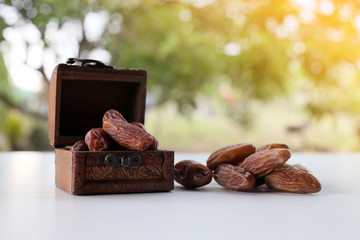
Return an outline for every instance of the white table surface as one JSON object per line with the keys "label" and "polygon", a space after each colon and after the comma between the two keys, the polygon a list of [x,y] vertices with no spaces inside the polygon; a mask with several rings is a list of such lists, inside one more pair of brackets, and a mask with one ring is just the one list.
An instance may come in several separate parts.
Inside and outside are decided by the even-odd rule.
{"label": "white table surface", "polygon": [[[332,239],[337,240],[360,239],[360,153],[294,153],[288,163],[300,163],[309,168],[322,184],[322,191],[315,194],[298,194],[271,192],[237,192],[224,189],[213,180],[211,184],[197,190],[186,190],[176,183],[173,192],[79,196],[74,196],[56,188],[54,181],[55,166],[53,153],[22,152],[0,153],[0,240],[23,239],[125,239],[213,239],[222,240],[235,239],[239,240],[258,239],[284,239],[288,240],[299,239]],[[196,154],[176,153],[175,162],[185,159],[192,159],[204,163],[209,154]]]}

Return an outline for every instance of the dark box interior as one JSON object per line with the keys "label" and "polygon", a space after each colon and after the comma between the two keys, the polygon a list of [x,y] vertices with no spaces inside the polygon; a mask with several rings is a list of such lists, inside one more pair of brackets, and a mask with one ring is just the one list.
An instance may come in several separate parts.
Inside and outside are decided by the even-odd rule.
{"label": "dark box interior", "polygon": [[91,128],[100,127],[102,126],[102,117],[107,110],[112,109],[117,109],[129,122],[138,121],[141,119],[135,119],[137,109],[136,109],[139,92],[139,83],[135,82],[94,81],[76,80],[69,80],[63,79],[62,84],[60,112],[60,117],[59,130],[60,136],[84,136]]}

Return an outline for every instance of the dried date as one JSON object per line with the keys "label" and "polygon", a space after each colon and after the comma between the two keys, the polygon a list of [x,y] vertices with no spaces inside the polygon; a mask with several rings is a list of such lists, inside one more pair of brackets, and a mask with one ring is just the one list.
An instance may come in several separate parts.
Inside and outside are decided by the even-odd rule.
{"label": "dried date", "polygon": [[174,167],[174,175],[175,181],[187,188],[197,188],[206,185],[211,182],[212,178],[212,174],[210,170],[205,166],[195,161],[189,160],[185,160],[178,162]]}
{"label": "dried date", "polygon": [[153,137],[148,133],[142,129],[129,123],[126,121],[119,119],[107,118],[103,123],[103,128],[112,139],[119,144],[129,149],[134,150],[143,151],[149,148],[153,141]]}
{"label": "dried date", "polygon": [[281,148],[290,149],[288,145],[284,144],[274,143],[272,144],[270,144],[264,145],[257,149],[257,151],[264,151],[272,149]]}
{"label": "dried date", "polygon": [[[153,141],[151,145],[149,146],[148,150],[157,150],[158,148],[159,143],[156,137],[155,136],[151,136],[153,137]],[[147,131],[146,127],[144,126],[145,125],[139,122],[132,122],[131,124],[140,128],[144,130],[145,131]]]}
{"label": "dried date", "polygon": [[111,109],[106,112],[103,117],[103,127],[104,129],[112,139],[120,145],[128,149],[133,150],[143,151],[149,148],[153,149],[157,148],[158,143],[156,138],[151,135],[147,132],[145,127],[142,123],[138,122],[128,123],[121,113],[115,110]]}
{"label": "dried date", "polygon": [[247,157],[239,166],[245,169],[251,173],[257,178],[264,176],[268,174],[276,168],[281,166],[290,158],[291,154],[289,150],[288,149],[278,148],[280,149],[275,149],[267,150],[257,152]]}
{"label": "dried date", "polygon": [[111,141],[108,135],[104,130],[103,128],[94,128],[89,131],[88,132],[85,137],[85,141],[90,151],[102,151],[107,150],[110,146]]}
{"label": "dried date", "polygon": [[71,150],[74,151],[88,151],[89,149],[85,141],[84,140],[80,140],[78,141],[72,146]]}
{"label": "dried date", "polygon": [[144,130],[145,131],[147,131],[146,127],[144,126],[145,125],[139,122],[131,122],[131,124],[140,128]]}
{"label": "dried date", "polygon": [[276,169],[271,173],[265,177],[265,183],[268,187],[278,191],[288,192],[295,193],[315,193],[321,191],[321,185],[319,181],[311,174],[308,171],[298,167],[299,166],[293,166],[286,164],[285,165]]}
{"label": "dried date", "polygon": [[243,168],[229,164],[220,164],[216,169],[213,175],[216,182],[225,188],[237,191],[242,190],[250,190],[254,188],[255,186],[255,178],[251,173],[247,171]]}
{"label": "dried date", "polygon": [[245,158],[252,154],[256,152],[255,146],[252,144],[243,143],[241,144],[232,145],[221,148],[214,152],[210,155],[207,161],[207,167],[212,171],[216,169],[218,165],[223,164],[228,164],[237,165],[242,162]]}
{"label": "dried date", "polygon": [[297,169],[305,171],[309,173],[311,173],[309,169],[305,167],[300,164],[295,164],[291,165],[291,166]]}
{"label": "dried date", "polygon": [[112,110],[108,110],[104,115],[102,120],[103,122],[109,119],[116,119],[126,121],[126,120],[122,115],[122,114],[115,110],[111,109]]}
{"label": "dried date", "polygon": [[153,138],[152,144],[149,146],[148,150],[158,150],[158,147],[159,143],[156,137],[154,136],[152,136]]}

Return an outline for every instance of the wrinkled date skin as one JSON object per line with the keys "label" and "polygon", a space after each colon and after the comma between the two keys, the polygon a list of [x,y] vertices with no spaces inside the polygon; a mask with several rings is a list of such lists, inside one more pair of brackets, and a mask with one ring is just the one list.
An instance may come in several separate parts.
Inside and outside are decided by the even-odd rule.
{"label": "wrinkled date skin", "polygon": [[288,149],[278,148],[280,149],[275,149],[260,151],[253,154],[246,158],[239,166],[243,168],[253,174],[257,178],[263,177],[271,172],[276,168],[284,165],[286,161],[290,158],[291,154]]}
{"label": "wrinkled date skin", "polygon": [[111,141],[108,135],[104,130],[103,128],[94,128],[89,131],[88,132],[85,137],[85,141],[90,151],[102,151],[107,150],[110,146]]}
{"label": "wrinkled date skin", "polygon": [[[143,151],[149,148],[149,147],[153,142],[154,138],[142,128],[127,122],[122,116],[121,114],[114,110],[110,110],[106,112],[103,118],[103,128],[106,132],[114,141],[123,146],[131,150]],[[109,113],[107,112],[112,111]]]}
{"label": "wrinkled date skin", "polygon": [[207,167],[212,171],[216,169],[220,164],[228,164],[237,165],[242,162],[245,158],[254,153],[255,153],[256,149],[254,145],[252,144],[243,143],[241,144],[232,145],[221,148],[214,152],[210,155],[207,161]]}
{"label": "wrinkled date skin", "polygon": [[212,174],[210,170],[205,166],[195,161],[191,160],[185,160],[178,162],[174,167],[174,177],[175,181],[187,188],[191,188],[191,189],[200,187],[206,185],[210,183],[212,179]]}
{"label": "wrinkled date skin", "polygon": [[149,146],[148,150],[158,150],[158,147],[159,143],[156,137],[154,136],[152,136],[153,138],[152,144]]}
{"label": "wrinkled date skin", "polygon": [[291,165],[291,166],[297,169],[305,171],[309,173],[311,173],[310,170],[303,166],[304,165],[298,164],[295,164]]}
{"label": "wrinkled date skin", "polygon": [[[153,141],[151,145],[149,146],[148,150],[158,150],[158,147],[159,143],[156,137],[152,136],[153,137]],[[143,124],[139,122],[132,122],[131,124],[140,128],[144,130],[144,131],[148,131],[147,130]]]}
{"label": "wrinkled date skin", "polygon": [[300,168],[296,166],[293,166],[286,164],[285,165],[276,169],[271,173],[265,177],[265,183],[268,187],[278,191],[288,192],[295,193],[315,193],[321,191],[321,185],[317,179],[311,174],[306,170]]}
{"label": "wrinkled date skin", "polygon": [[89,151],[89,149],[85,141],[84,140],[80,140],[78,141],[72,146],[71,150],[74,151]]}
{"label": "wrinkled date skin", "polygon": [[264,151],[272,149],[283,148],[288,149],[290,150],[289,146],[285,144],[273,143],[274,144],[270,144],[264,145],[257,149],[258,153],[260,151]]}
{"label": "wrinkled date skin", "polygon": [[103,122],[109,119],[117,119],[125,121],[127,120],[122,116],[122,114],[115,110],[111,109],[107,111],[104,115],[102,120]]}
{"label": "wrinkled date skin", "polygon": [[147,131],[146,127],[144,126],[145,125],[139,122],[131,122],[131,124],[140,128],[144,130],[145,131]]}
{"label": "wrinkled date skin", "polygon": [[251,173],[240,167],[231,165],[232,164],[220,164],[215,171],[213,175],[216,182],[225,188],[237,191],[244,190],[250,190],[254,188],[255,186],[255,178]]}

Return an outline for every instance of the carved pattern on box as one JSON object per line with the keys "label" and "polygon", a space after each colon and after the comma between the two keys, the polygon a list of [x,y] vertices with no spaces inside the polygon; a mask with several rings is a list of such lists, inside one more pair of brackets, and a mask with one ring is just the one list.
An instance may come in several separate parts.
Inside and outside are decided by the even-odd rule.
{"label": "carved pattern on box", "polygon": [[122,167],[112,168],[114,167],[98,166],[86,167],[86,180],[93,181],[116,180],[128,180],[159,179],[163,178],[162,173],[162,169],[161,165],[143,165],[138,167],[128,167],[126,168]]}
{"label": "carved pattern on box", "polygon": [[[135,167],[130,167],[126,168],[120,167],[116,168],[104,166],[103,158],[110,152],[94,152],[90,153],[82,152],[74,152],[72,157],[73,173],[73,185],[72,194],[87,194],[110,193],[135,192],[145,192],[168,191],[172,190],[174,187],[173,176],[173,164],[174,166],[173,152],[164,151],[154,152],[144,152],[138,152],[144,160],[141,166]],[[123,152],[122,154],[129,154],[129,152]]]}

